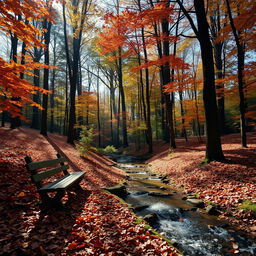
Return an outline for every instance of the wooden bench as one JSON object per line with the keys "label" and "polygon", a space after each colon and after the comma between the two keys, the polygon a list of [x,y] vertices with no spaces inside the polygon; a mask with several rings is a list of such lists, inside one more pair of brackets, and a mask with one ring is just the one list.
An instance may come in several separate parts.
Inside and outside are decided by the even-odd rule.
{"label": "wooden bench", "polygon": [[[32,181],[35,185],[41,197],[42,203],[45,206],[50,206],[48,205],[57,206],[61,205],[61,199],[65,194],[66,191],[72,189],[81,189],[79,184],[83,177],[85,173],[84,171],[79,172],[75,172],[69,173],[68,170],[69,166],[63,162],[67,160],[59,154],[57,154],[57,159],[52,159],[44,161],[32,161],[31,157],[27,156],[25,157],[26,165],[27,170],[30,172]],[[45,185],[42,184],[42,180],[49,178],[63,172],[62,176],[49,183]],[[47,194],[50,192],[57,192],[54,197],[51,197]],[[37,171],[42,168],[46,168],[47,169],[40,172]]]}

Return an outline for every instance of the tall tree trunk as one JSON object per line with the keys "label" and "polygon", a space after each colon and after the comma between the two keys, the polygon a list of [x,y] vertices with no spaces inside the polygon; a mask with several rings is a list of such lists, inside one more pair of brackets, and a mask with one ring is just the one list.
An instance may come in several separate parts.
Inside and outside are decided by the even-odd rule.
{"label": "tall tree trunk", "polygon": [[115,99],[115,95],[114,78],[114,71],[112,70],[110,70],[110,75],[109,80],[110,84],[109,89],[110,87],[110,102],[111,120],[111,136],[112,144],[116,146],[115,136],[114,127],[114,122],[112,121],[116,120],[117,116],[117,113]]}
{"label": "tall tree trunk", "polygon": [[[226,134],[225,115],[225,106],[224,89],[224,85],[223,83],[219,83],[217,87],[218,92],[217,93],[217,97],[218,115],[219,119],[220,131],[222,135]],[[223,74],[222,69],[223,69],[222,64],[222,44],[218,43],[214,44],[214,51],[216,70],[216,77],[217,79],[221,79],[223,78]]]}
{"label": "tall tree trunk", "polygon": [[[150,99],[149,76],[149,72],[148,68],[145,68],[146,89],[146,106],[147,104],[146,113],[146,128],[147,126],[146,134],[148,146],[148,153],[152,153],[153,151],[153,144],[152,133],[151,120],[151,116]],[[148,63],[148,59],[146,46],[144,32],[144,28],[141,29],[142,35],[142,41],[143,45],[144,59],[146,65]]]}
{"label": "tall tree trunk", "polygon": [[118,75],[119,89],[121,97],[122,113],[122,126],[123,144],[123,148],[128,147],[127,126],[127,121],[126,106],[125,95],[123,85],[122,65],[122,61],[121,52],[122,51],[121,47],[119,47],[118,52]]}
{"label": "tall tree trunk", "polygon": [[68,102],[69,104],[68,99],[68,88],[69,90],[68,85],[68,66],[66,62],[65,75],[65,104],[64,119],[63,124],[64,128],[63,133],[65,135],[67,135],[67,129],[68,113]]}
{"label": "tall tree trunk", "polygon": [[[159,76],[160,80],[160,84],[161,102],[161,121],[162,139],[166,141],[166,142],[170,142],[170,135],[168,127],[166,120],[166,110],[165,95],[163,91],[164,87],[163,89],[164,82],[163,84],[164,69],[164,65],[160,65]],[[161,41],[159,38],[159,34],[158,27],[157,23],[154,23],[154,33],[157,41],[156,43],[158,55],[158,56],[160,60],[163,56],[163,53]],[[151,7],[154,7],[154,4],[152,0],[148,1],[150,2]]]}
{"label": "tall tree trunk", "polygon": [[[51,27],[52,23],[47,21],[45,18],[43,28],[46,29],[47,29],[47,31],[44,36],[45,49],[44,50],[44,64],[49,65],[49,47],[51,31]],[[47,120],[48,100],[48,94],[43,94],[43,98],[42,107],[43,107],[41,119],[41,134],[47,136]],[[43,87],[45,90],[49,90],[49,70],[48,68],[44,68]]]}
{"label": "tall tree trunk", "polygon": [[240,101],[239,107],[240,113],[240,126],[241,142],[241,146],[243,147],[247,147],[246,130],[245,116],[246,108],[245,104],[244,87],[244,76],[243,74],[244,70],[245,54],[243,44],[240,38],[239,37],[240,31],[237,31],[236,27],[235,26],[229,2],[229,0],[226,0],[227,9],[231,27],[235,40],[237,49],[237,53],[238,65],[237,63],[238,71],[238,75],[237,73],[238,79],[238,85]]}
{"label": "tall tree trunk", "polygon": [[69,120],[68,129],[67,138],[68,136],[67,142],[73,144],[75,139],[75,131],[74,127],[76,122],[76,108],[75,103],[76,97],[75,99],[76,94],[76,90],[78,79],[78,71],[79,51],[78,39],[77,38],[73,38],[73,53],[72,72],[73,70],[72,75],[70,79],[70,101]]}
{"label": "tall tree trunk", "polygon": [[[37,107],[33,106],[32,113],[32,119],[30,127],[35,129],[39,129],[39,109]],[[38,69],[34,69],[34,76],[33,78],[34,82],[33,82],[35,86],[40,87],[40,70]],[[34,95],[33,93],[33,101],[39,104],[40,100],[40,97],[38,92],[37,91]]]}
{"label": "tall tree trunk", "polygon": [[[223,42],[216,42],[216,39],[219,35],[220,29],[221,31],[220,10],[220,4],[218,0],[216,3],[213,0],[212,3],[217,5],[212,7],[216,10],[214,10],[214,14],[210,17],[211,30],[210,28],[212,39],[213,37],[213,45],[215,64],[216,69],[215,73],[216,75],[216,79],[221,79],[224,77],[223,74],[222,56],[223,48]],[[220,132],[223,136],[226,132],[225,125],[225,109],[224,88],[224,84],[222,83],[218,83],[217,87],[217,97],[218,115],[220,128]]]}
{"label": "tall tree trunk", "polygon": [[118,104],[117,119],[117,147],[120,147],[120,137],[119,139],[120,135],[120,111],[121,95],[120,90],[119,88],[118,99]]}
{"label": "tall tree trunk", "polygon": [[78,13],[79,4],[82,5],[81,9],[81,13],[79,13],[79,19],[73,27],[73,34],[77,33],[77,35],[73,37],[72,43],[73,51],[73,56],[72,61],[69,52],[69,47],[67,34],[67,30],[65,8],[65,4],[63,1],[63,17],[65,45],[66,55],[68,67],[70,84],[70,100],[69,119],[67,137],[67,142],[73,144],[75,139],[76,134],[74,129],[76,121],[76,108],[75,104],[76,98],[76,90],[78,85],[79,77],[79,63],[81,44],[84,26],[88,9],[92,1],[85,0],[81,2],[79,1],[72,1],[72,14],[77,17]]}
{"label": "tall tree trunk", "polygon": [[97,113],[98,129],[98,146],[101,147],[101,129],[100,114],[100,105],[99,90],[99,67],[98,70],[97,85]]}
{"label": "tall tree trunk", "polygon": [[[55,88],[55,82],[56,70],[54,69],[52,70],[51,87],[51,92],[52,92],[50,96],[50,104],[51,108],[50,121],[50,132],[53,132],[54,130],[54,106]],[[56,34],[54,34],[53,52],[53,66],[57,65],[56,64]]]}
{"label": "tall tree trunk", "polygon": [[203,98],[205,111],[207,140],[206,143],[206,161],[219,160],[223,160],[224,158],[221,145],[219,128],[218,119],[218,112],[216,100],[215,81],[213,56],[212,45],[210,40],[208,28],[209,26],[207,20],[204,6],[204,2],[200,0],[194,0],[194,4],[196,13],[198,28],[198,37],[200,45],[203,69],[204,84],[203,89]]}
{"label": "tall tree trunk", "polygon": [[[11,36],[11,58],[13,61],[13,62],[17,63],[17,53],[18,43],[18,39],[16,35],[16,34],[12,35]],[[19,121],[18,117],[11,117],[11,124],[10,128],[13,129],[17,128],[18,126],[18,119]],[[19,100],[18,98],[14,98],[13,96],[12,100],[15,101]],[[19,20],[21,20],[21,18],[19,15]]]}
{"label": "tall tree trunk", "polygon": [[188,141],[186,129],[185,124],[185,112],[183,104],[183,91],[181,90],[179,90],[179,95],[180,107],[182,122],[182,136],[184,136],[184,137],[187,143],[187,141]]}
{"label": "tall tree trunk", "polygon": [[[35,129],[39,129],[40,125],[39,114],[39,110],[37,107],[33,106],[32,111],[32,120],[30,126],[30,127]],[[34,86],[39,87],[40,87],[40,69],[34,69],[33,74],[34,72],[33,82]],[[38,49],[39,48],[34,47],[34,57],[33,61],[39,63],[42,56],[42,48]],[[33,95],[33,101],[39,104],[41,103],[40,98],[39,92],[38,91],[34,94]]]}
{"label": "tall tree trunk", "polygon": [[209,26],[205,12],[204,1],[200,0],[194,0],[194,4],[197,22],[197,29],[190,15],[183,5],[180,0],[176,0],[184,14],[187,18],[190,23],[192,29],[196,35],[200,45],[202,62],[203,70],[203,76],[204,80],[203,85],[203,97],[205,113],[206,127],[206,155],[205,159],[207,162],[215,160],[219,161],[224,159],[221,144],[219,127],[218,118],[218,112],[216,99],[215,82],[214,67],[212,46],[208,30]]}
{"label": "tall tree trunk", "polygon": [[[82,71],[81,60],[81,56],[79,56],[79,70],[78,81],[77,92],[78,96],[81,96],[83,91],[82,86]],[[79,126],[82,126],[83,124],[83,117],[82,110],[80,114],[79,112],[78,118],[77,118]]]}
{"label": "tall tree trunk", "polygon": [[[170,148],[176,148],[175,137],[173,122],[173,102],[169,94],[165,94],[166,114],[166,121],[169,129],[170,139]],[[167,19],[163,19],[161,24],[162,26],[162,31],[165,37],[166,37],[163,41],[163,56],[168,56],[170,55],[169,46],[169,37],[168,39],[169,33],[169,23]],[[170,72],[170,67],[169,62],[166,62],[163,66],[163,85],[170,83],[171,79],[170,78],[171,73]],[[169,0],[167,4],[166,2],[166,7],[169,7]]]}

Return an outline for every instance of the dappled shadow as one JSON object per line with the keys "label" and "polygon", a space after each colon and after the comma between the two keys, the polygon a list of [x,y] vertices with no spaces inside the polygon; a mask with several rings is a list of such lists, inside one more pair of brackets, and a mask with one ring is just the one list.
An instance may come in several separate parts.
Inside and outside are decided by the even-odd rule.
{"label": "dappled shadow", "polygon": [[80,191],[77,195],[69,193],[68,199],[65,203],[63,208],[57,209],[54,208],[50,209],[45,209],[44,211],[40,211],[37,220],[34,224],[34,228],[30,231],[28,239],[28,245],[26,251],[32,254],[36,252],[38,256],[41,255],[42,251],[48,253],[46,254],[52,253],[57,256],[61,251],[66,250],[65,248],[72,239],[72,230],[76,222],[76,218],[81,215],[84,209],[87,199],[90,195],[90,191]]}
{"label": "dappled shadow", "polygon": [[[96,166],[94,167],[98,167],[94,169],[94,171],[96,175],[97,176],[98,176],[103,179],[106,179],[110,181],[106,175],[104,175],[104,173],[106,174],[110,172],[110,170],[102,165],[98,163],[96,163],[93,161],[87,158],[83,157],[80,158],[82,158],[84,162],[91,163],[89,164]],[[111,175],[116,177],[122,179],[124,176],[120,174],[112,172]]]}
{"label": "dappled shadow", "polygon": [[[42,212],[39,203],[40,198],[27,170],[25,168],[25,163],[24,159],[25,155],[30,155],[35,160],[45,160],[54,156],[56,152],[38,132],[29,129],[29,133],[24,131],[24,129],[14,130],[10,130],[0,129],[0,167],[1,171],[0,180],[0,241],[1,255],[15,255],[19,256],[24,255],[46,255],[45,250],[50,256],[50,252],[57,256],[59,250],[63,248],[67,242],[67,237],[70,237],[72,228],[76,217],[82,212],[83,207],[90,192],[81,190],[78,194],[70,193],[70,197],[64,197],[65,207],[59,210],[53,209]],[[31,142],[33,136],[33,143]]]}
{"label": "dappled shadow", "polygon": [[58,145],[54,142],[53,141],[50,137],[49,139],[49,136],[45,136],[46,139],[59,154],[66,158],[66,159],[68,163],[73,169],[75,171],[82,171],[78,166],[71,161],[71,160]]}
{"label": "dappled shadow", "polygon": [[252,148],[245,148],[247,149],[242,148],[241,149],[237,149],[231,150],[233,149],[228,150],[224,150],[224,154],[226,157],[226,161],[223,161],[230,164],[237,164],[248,167],[255,167],[256,169],[256,149]]}
{"label": "dappled shadow", "polygon": [[77,151],[73,146],[63,142],[63,138],[58,135],[52,134],[48,138],[49,143],[62,155],[66,157],[71,167],[75,170],[82,170],[86,172],[86,175],[84,176],[84,180],[87,184],[84,186],[90,187],[90,189],[96,189],[108,186],[112,186],[125,178],[125,176],[121,171],[110,165],[108,165],[114,162],[104,157],[100,156],[93,152],[88,152],[86,157],[81,157]]}

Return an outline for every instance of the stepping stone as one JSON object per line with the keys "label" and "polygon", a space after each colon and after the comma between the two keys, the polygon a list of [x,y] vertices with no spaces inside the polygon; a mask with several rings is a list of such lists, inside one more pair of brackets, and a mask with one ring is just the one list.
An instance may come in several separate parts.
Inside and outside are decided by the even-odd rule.
{"label": "stepping stone", "polygon": [[203,208],[204,207],[204,203],[203,200],[199,199],[194,199],[188,198],[186,201],[194,206],[199,208]]}
{"label": "stepping stone", "polygon": [[128,193],[125,186],[123,185],[117,185],[112,187],[106,188],[105,189],[111,193],[116,195],[120,197],[120,198],[124,198],[126,197]]}
{"label": "stepping stone", "polygon": [[143,217],[143,220],[147,221],[150,225],[154,225],[158,219],[158,217],[156,213],[152,213],[148,214]]}
{"label": "stepping stone", "polygon": [[165,193],[153,192],[149,192],[150,197],[151,196],[160,197],[168,197],[173,195],[174,194],[168,193],[169,194]]}
{"label": "stepping stone", "polygon": [[207,214],[208,213],[210,215],[215,215],[215,216],[219,215],[219,211],[217,210],[215,206],[211,205],[208,205],[205,209]]}
{"label": "stepping stone", "polygon": [[134,208],[136,211],[140,211],[149,207],[149,205],[137,205],[139,206],[135,206]]}

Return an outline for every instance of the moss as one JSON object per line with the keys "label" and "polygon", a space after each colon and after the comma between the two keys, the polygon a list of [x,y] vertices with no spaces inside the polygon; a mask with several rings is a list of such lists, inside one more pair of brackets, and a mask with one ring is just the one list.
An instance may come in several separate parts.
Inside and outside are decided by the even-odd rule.
{"label": "moss", "polygon": [[206,165],[210,163],[210,160],[207,158],[205,158],[200,164],[200,166],[202,166]]}
{"label": "moss", "polygon": [[239,207],[239,208],[247,211],[251,211],[256,212],[256,204],[253,203],[249,200],[245,200]]}
{"label": "moss", "polygon": [[197,198],[200,198],[200,193],[196,192],[192,194]]}
{"label": "moss", "polygon": [[216,203],[212,201],[207,201],[208,205],[216,206]]}

